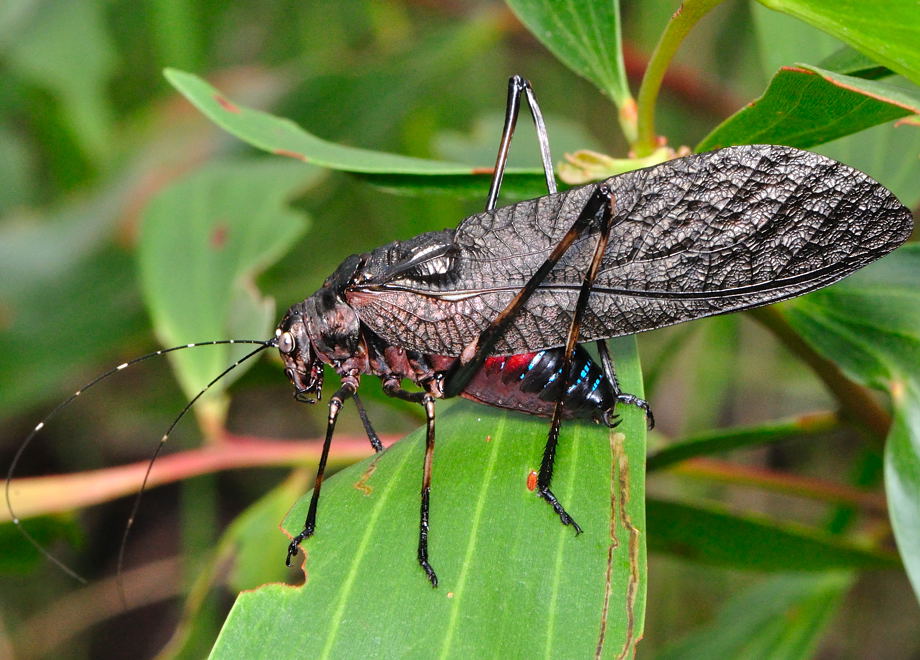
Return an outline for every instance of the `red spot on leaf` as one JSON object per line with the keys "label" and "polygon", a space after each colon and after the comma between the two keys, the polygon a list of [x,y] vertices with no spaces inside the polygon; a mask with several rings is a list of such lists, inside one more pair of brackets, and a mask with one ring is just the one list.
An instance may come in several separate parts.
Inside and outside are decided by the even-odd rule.
{"label": "red spot on leaf", "polygon": [[229,231],[228,227],[222,223],[215,226],[212,230],[210,238],[210,244],[213,249],[219,250],[225,246]]}
{"label": "red spot on leaf", "polygon": [[220,95],[215,95],[214,97],[217,102],[226,110],[233,113],[237,114],[241,113],[240,112],[239,108],[234,104]]}
{"label": "red spot on leaf", "polygon": [[534,491],[537,485],[538,475],[536,471],[530,471],[527,477],[527,487],[529,491]]}
{"label": "red spot on leaf", "polygon": [[485,438],[485,442],[491,442],[492,440],[492,439],[491,435],[486,435]]}
{"label": "red spot on leaf", "polygon": [[305,155],[292,151],[284,149],[277,149],[273,151],[275,154],[292,158],[305,162],[309,162],[309,159]]}
{"label": "red spot on leaf", "polygon": [[489,168],[482,167],[474,168],[471,170],[471,174],[476,175],[490,175],[494,173],[494,168],[488,167]]}

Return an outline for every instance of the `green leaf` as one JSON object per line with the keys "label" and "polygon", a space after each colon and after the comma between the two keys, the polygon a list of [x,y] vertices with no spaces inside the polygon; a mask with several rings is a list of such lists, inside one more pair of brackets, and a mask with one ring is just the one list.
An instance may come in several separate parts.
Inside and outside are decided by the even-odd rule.
{"label": "green leaf", "polygon": [[[476,167],[464,164],[418,158],[346,146],[326,141],[306,131],[290,120],[234,104],[203,80],[191,74],[169,69],[164,72],[170,83],[202,112],[218,125],[242,140],[260,149],[331,169],[379,177],[386,182],[384,186],[395,186],[400,179],[404,185],[436,186],[443,190],[444,183],[433,183],[425,180],[432,177],[474,176],[478,181],[476,192],[487,190],[489,183],[492,165]],[[519,177],[526,182],[542,180],[542,169],[515,170],[508,168],[505,181],[513,187]]]}
{"label": "green leaf", "polygon": [[718,658],[723,659],[769,658],[777,660],[811,659],[820,640],[853,580],[851,574],[843,572],[814,575],[802,574],[779,575],[771,577],[728,600],[719,612],[712,623],[664,649],[655,657],[659,660],[676,659],[686,660]]}
{"label": "green leaf", "polygon": [[920,596],[920,289],[916,286],[920,278],[920,245],[910,244],[834,286],[785,304],[784,308],[788,321],[818,352],[838,363],[850,377],[866,385],[891,392],[895,410],[894,421],[887,440],[885,459],[886,488],[892,522],[900,553],[916,593]]}
{"label": "green leaf", "polygon": [[534,36],[560,60],[578,74],[592,82],[621,108],[631,100],[622,53],[619,0],[596,2],[588,0],[507,0],[507,4]]}
{"label": "green leaf", "polygon": [[805,148],[833,140],[882,123],[920,112],[920,90],[908,87],[835,73],[809,65],[800,64],[793,67],[783,67],[774,77],[763,95],[718,126],[696,146],[696,151],[707,151],[735,144],[772,143]]}
{"label": "green leaf", "polygon": [[819,66],[823,69],[837,73],[869,79],[877,79],[892,75],[891,70],[881,66],[869,57],[847,46],[843,46],[819,62]]}
{"label": "green leaf", "polygon": [[[160,340],[168,346],[215,339],[267,339],[275,314],[273,301],[261,298],[254,286],[253,276],[279,258],[304,229],[303,215],[288,208],[285,201],[317,179],[320,170],[279,160],[249,160],[211,164],[161,191],[145,211],[139,249],[140,274],[146,302]],[[179,381],[190,398],[232,362],[253,347],[222,347],[173,353]],[[241,370],[236,370],[215,387],[225,387]]]}
{"label": "green leaf", "polygon": [[[441,583],[433,590],[416,562],[419,494],[425,438],[421,429],[380,454],[339,473],[324,484],[316,536],[305,542],[307,582],[301,589],[272,584],[239,596],[213,652],[213,657],[274,657],[278,648],[296,648],[303,657],[476,657],[527,653],[550,657],[593,655],[602,637],[605,656],[632,649],[642,635],[645,595],[644,518],[644,415],[636,408],[623,409],[624,423],[614,432],[589,424],[564,425],[552,490],[585,530],[576,537],[527,486],[529,471],[539,469],[547,426],[546,421],[462,402],[438,418],[431,501],[430,557]],[[616,353],[626,389],[638,391],[638,364],[632,339],[616,341]],[[295,506],[284,525],[291,533],[301,529],[310,494]],[[277,559],[283,558],[284,542],[279,538]]]}
{"label": "green leaf", "polygon": [[649,528],[649,550],[679,555],[695,561],[745,570],[776,571],[819,571],[844,568],[896,568],[900,565],[895,555],[846,541],[816,529],[774,521],[763,516],[751,514],[739,515],[712,505],[696,505],[649,498],[646,504]]}
{"label": "green leaf", "polygon": [[917,37],[920,32],[920,14],[915,3],[901,0],[879,0],[875,2],[864,2],[860,0],[839,0],[830,4],[824,0],[758,0],[766,7],[794,16],[830,34],[920,85],[920,41]]}
{"label": "green leaf", "polygon": [[885,483],[891,518],[897,544],[915,593],[920,599],[920,389],[914,380],[895,397],[896,413],[887,440],[885,452]]}
{"label": "green leaf", "polygon": [[[489,187],[492,165],[474,166],[457,163],[424,159],[346,146],[324,140],[306,131],[290,120],[235,104],[203,80],[191,74],[169,69],[164,72],[170,83],[204,114],[221,127],[250,145],[277,155],[282,155],[320,166],[361,175],[371,183],[383,189],[403,194],[422,195],[434,192],[484,196]],[[542,194],[545,188],[542,170],[531,168],[523,169],[507,168],[502,191],[521,198]]]}
{"label": "green leaf", "polygon": [[649,472],[666,468],[672,465],[691,458],[725,452],[741,448],[755,447],[791,438],[823,433],[837,425],[835,418],[830,415],[818,415],[797,417],[789,420],[744,427],[721,429],[700,433],[671,444],[649,456],[647,466]]}

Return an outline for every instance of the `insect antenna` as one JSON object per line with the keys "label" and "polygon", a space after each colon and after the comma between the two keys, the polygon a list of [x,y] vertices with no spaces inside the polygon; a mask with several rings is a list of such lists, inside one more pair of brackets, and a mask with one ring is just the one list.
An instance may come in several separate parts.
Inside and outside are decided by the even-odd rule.
{"label": "insect antenna", "polygon": [[159,441],[149,461],[139,490],[135,497],[130,514],[123,533],[117,560],[116,579],[122,604],[127,608],[127,602],[122,579],[124,560],[127,540],[133,527],[153,466],[166,443],[171,433],[185,415],[202,396],[208,392],[211,387],[229,373],[246,361],[268,348],[276,345],[276,339],[268,341],[256,341],[261,345],[234,362],[226,368],[209,382],[192,398],[186,404],[170,425]]}
{"label": "insect antenna", "polygon": [[[123,538],[126,538],[138,508],[141,495],[146,484],[153,464],[169,434],[180,420],[191,407],[213,384],[242,363],[265,349],[276,345],[276,340],[216,340],[186,344],[158,350],[132,359],[122,363],[97,376],[55,406],[29,433],[17,449],[7,471],[4,489],[5,501],[10,520],[22,536],[42,555],[65,573],[85,585],[87,580],[55,556],[28,532],[15,512],[13,505],[11,488],[14,475],[21,459],[25,452],[39,432],[64,409],[85,392],[110,377],[138,363],[176,351],[207,346],[238,344],[258,344],[258,348],[236,361],[213,380],[186,405],[161,439],[146,472],[141,489],[136,498]],[[121,590],[120,579],[124,546],[123,540],[118,560],[119,589]],[[121,602],[125,602],[123,593]]]}

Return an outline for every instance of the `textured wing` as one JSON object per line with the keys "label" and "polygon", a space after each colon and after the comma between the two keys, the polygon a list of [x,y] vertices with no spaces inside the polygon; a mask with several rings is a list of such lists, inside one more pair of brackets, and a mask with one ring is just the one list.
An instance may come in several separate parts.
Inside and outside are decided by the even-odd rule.
{"label": "textured wing", "polygon": [[[582,325],[581,341],[635,333],[702,317],[746,309],[782,300],[831,284],[893,250],[910,235],[912,216],[893,194],[865,174],[820,155],[782,146],[748,145],[695,155],[610,178],[606,183],[614,193],[615,204],[610,238]],[[345,295],[364,323],[392,344],[431,354],[456,355],[488,325],[537,269],[580,212],[595,186],[586,186],[468,217],[454,232],[450,270],[435,277],[408,277],[351,288]],[[580,286],[597,239],[588,234],[574,244],[520,312],[493,353],[511,354],[563,345]]]}

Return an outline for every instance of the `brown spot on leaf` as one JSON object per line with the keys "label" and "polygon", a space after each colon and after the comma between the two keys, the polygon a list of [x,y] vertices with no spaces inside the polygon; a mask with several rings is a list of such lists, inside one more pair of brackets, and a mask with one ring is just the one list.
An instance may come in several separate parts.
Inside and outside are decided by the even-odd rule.
{"label": "brown spot on leaf", "polygon": [[490,167],[479,167],[471,169],[471,174],[476,175],[490,175],[494,173],[494,168]]}
{"label": "brown spot on leaf", "polygon": [[225,223],[220,223],[215,225],[211,232],[210,241],[211,247],[215,250],[220,250],[226,245],[229,229]]}
{"label": "brown spot on leaf", "polygon": [[225,98],[220,95],[214,95],[215,100],[226,110],[235,114],[239,114],[240,110],[237,106]]}
{"label": "brown spot on leaf", "polygon": [[275,154],[292,158],[305,162],[309,162],[308,157],[303,154],[288,150],[284,149],[277,149],[273,151]]}
{"label": "brown spot on leaf", "polygon": [[360,477],[353,485],[354,488],[362,492],[366,496],[370,496],[373,492],[373,488],[367,483],[376,470],[376,469],[380,454],[377,454],[368,467]]}

